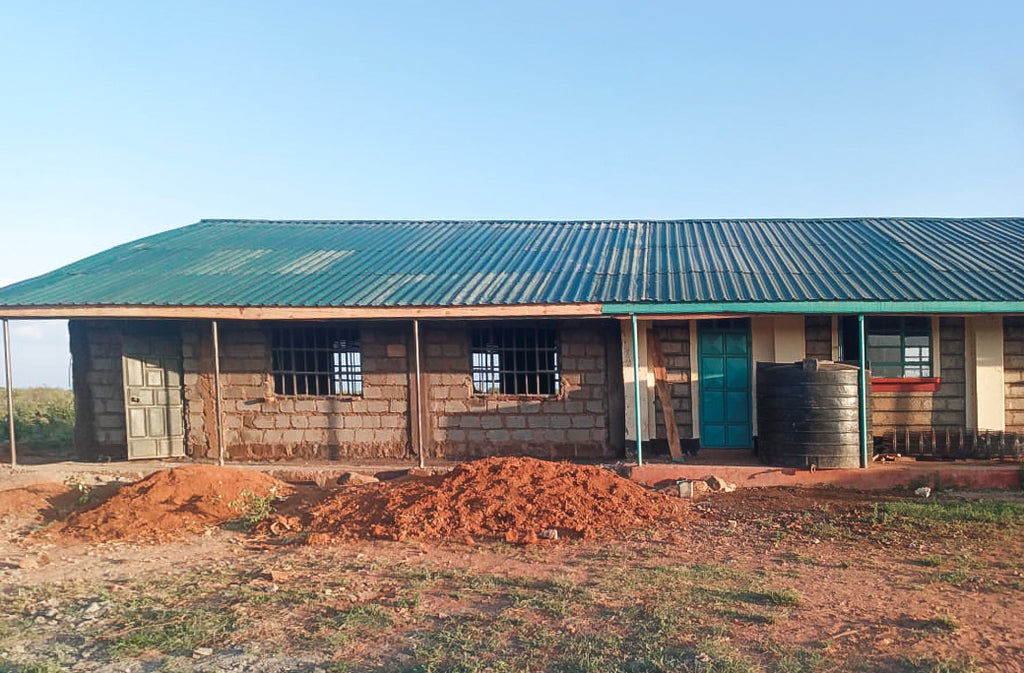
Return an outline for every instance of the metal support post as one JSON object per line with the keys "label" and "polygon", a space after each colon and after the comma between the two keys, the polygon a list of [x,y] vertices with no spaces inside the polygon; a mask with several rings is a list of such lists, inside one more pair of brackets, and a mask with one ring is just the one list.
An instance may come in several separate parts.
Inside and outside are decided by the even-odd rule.
{"label": "metal support post", "polygon": [[867,435],[867,412],[869,401],[867,371],[867,352],[865,318],[864,314],[858,314],[859,343],[859,423],[860,445],[860,468],[867,468],[869,458],[868,449],[869,439]]}
{"label": "metal support post", "polygon": [[638,330],[636,314],[631,314],[632,338],[633,363],[634,383],[634,414],[636,438],[637,460],[637,465],[641,467],[643,463],[642,452],[642,433],[641,426],[640,393],[639,364]]}
{"label": "metal support post", "polygon": [[11,468],[17,467],[14,408],[14,389],[12,379],[10,333],[9,319],[3,319],[5,380],[8,420],[10,455]]}

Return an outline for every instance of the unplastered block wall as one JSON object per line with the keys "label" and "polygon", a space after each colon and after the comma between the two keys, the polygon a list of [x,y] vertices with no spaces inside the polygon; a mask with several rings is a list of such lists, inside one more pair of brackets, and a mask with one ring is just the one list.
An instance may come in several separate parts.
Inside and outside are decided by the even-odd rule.
{"label": "unplastered block wall", "polygon": [[[691,390],[690,332],[688,322],[669,323],[656,322],[651,330],[659,342],[665,359],[667,380],[676,421],[681,439],[693,438],[693,428]],[[655,396],[655,408],[656,438],[667,439],[667,435],[660,397]]]}
{"label": "unplastered block wall", "polygon": [[1024,316],[1008,316],[1003,318],[1004,352],[1005,420],[1007,432],[1024,433]]}
{"label": "unplastered block wall", "polygon": [[76,451],[81,458],[94,459],[104,456],[119,459],[127,458],[127,445],[122,367],[122,323],[115,321],[72,320],[68,322],[73,372],[73,388],[76,412],[75,437]]}
{"label": "unplastered block wall", "polygon": [[[223,422],[226,456],[238,460],[260,460],[290,458],[409,458],[411,454],[408,420],[410,411],[409,395],[408,325],[383,323],[359,324],[363,381],[363,396],[275,396],[271,367],[271,326],[252,322],[220,323],[219,336]],[[214,396],[212,336],[208,324],[196,324],[183,331],[185,410],[188,452],[195,457],[212,458],[218,456]]]}
{"label": "unplastered block wall", "polygon": [[614,452],[609,430],[610,401],[608,379],[609,341],[618,349],[618,333],[614,324],[606,321],[569,321],[558,324],[561,390],[557,396],[480,395],[474,393],[471,372],[471,323],[429,323],[422,326],[424,404],[429,412],[424,424],[427,456],[459,459],[496,455],[530,455],[549,458],[610,457]]}
{"label": "unplastered block wall", "polygon": [[944,317],[939,320],[939,356],[941,384],[938,391],[932,392],[872,392],[874,435],[881,436],[892,432],[894,428],[901,430],[908,429],[912,432],[962,428],[966,426],[966,396],[964,318]]}
{"label": "unplastered block wall", "polygon": [[805,330],[805,343],[806,357],[810,359],[827,360],[832,360],[833,356],[832,351],[832,317],[828,315],[807,315],[804,322]]}

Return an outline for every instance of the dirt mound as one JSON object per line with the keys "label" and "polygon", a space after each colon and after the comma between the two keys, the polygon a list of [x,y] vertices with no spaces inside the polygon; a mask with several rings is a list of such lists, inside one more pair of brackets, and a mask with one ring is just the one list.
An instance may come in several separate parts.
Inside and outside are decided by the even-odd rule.
{"label": "dirt mound", "polygon": [[168,539],[228,520],[238,518],[246,508],[246,493],[260,499],[273,494],[285,494],[291,490],[285,483],[258,471],[205,465],[190,465],[156,472],[119,490],[112,497],[92,508],[72,513],[61,532],[65,536],[86,540],[138,539]]}
{"label": "dirt mound", "polygon": [[59,483],[43,482],[17,488],[0,491],[0,520],[12,515],[41,516],[46,512],[55,508],[54,501],[65,500],[69,502],[74,501],[68,499],[69,488],[65,485]]}
{"label": "dirt mound", "polygon": [[304,522],[294,517],[287,520],[268,521],[264,529],[278,532],[304,526],[310,531],[309,540],[313,544],[352,539],[448,538],[453,539],[499,538],[514,542],[535,542],[542,531],[557,530],[560,538],[591,538],[658,520],[680,520],[686,511],[684,502],[652,491],[599,467],[545,461],[529,458],[490,458],[460,465],[447,475],[417,479],[395,484],[369,484],[346,489],[310,508]]}

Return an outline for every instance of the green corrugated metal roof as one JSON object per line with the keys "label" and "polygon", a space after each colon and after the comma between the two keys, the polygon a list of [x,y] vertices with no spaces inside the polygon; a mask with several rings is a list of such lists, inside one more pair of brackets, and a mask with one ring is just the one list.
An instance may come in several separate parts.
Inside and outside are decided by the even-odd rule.
{"label": "green corrugated metal roof", "polygon": [[723,305],[756,302],[1021,302],[1024,298],[1024,218],[962,219],[910,218],[860,218],[856,219],[812,219],[535,222],[531,221],[286,221],[208,220],[119,246],[46,274],[0,289],[0,307],[53,306],[211,306],[366,307],[602,303]]}

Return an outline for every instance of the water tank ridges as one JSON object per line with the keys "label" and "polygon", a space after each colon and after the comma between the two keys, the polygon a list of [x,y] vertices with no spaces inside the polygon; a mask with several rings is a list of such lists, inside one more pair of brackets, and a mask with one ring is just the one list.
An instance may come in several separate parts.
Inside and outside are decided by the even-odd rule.
{"label": "water tank ridges", "polygon": [[[806,360],[794,363],[757,362],[757,443],[759,456],[766,464],[785,467],[855,468],[860,466],[860,456],[858,367],[824,361]],[[868,405],[868,436],[871,437],[871,409]]]}

